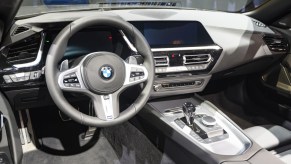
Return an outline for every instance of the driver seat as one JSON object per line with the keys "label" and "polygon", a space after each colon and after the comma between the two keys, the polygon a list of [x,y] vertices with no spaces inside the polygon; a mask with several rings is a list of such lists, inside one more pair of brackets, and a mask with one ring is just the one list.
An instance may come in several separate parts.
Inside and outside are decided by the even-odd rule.
{"label": "driver seat", "polygon": [[244,131],[249,137],[263,148],[267,149],[268,150],[277,157],[281,159],[284,163],[291,164],[291,131],[286,129],[286,128],[276,125],[264,125],[262,126],[255,126],[244,130]]}

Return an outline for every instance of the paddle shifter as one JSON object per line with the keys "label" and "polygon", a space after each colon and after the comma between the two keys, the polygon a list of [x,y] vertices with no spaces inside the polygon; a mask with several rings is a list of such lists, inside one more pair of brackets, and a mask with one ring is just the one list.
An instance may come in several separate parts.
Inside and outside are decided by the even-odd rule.
{"label": "paddle shifter", "polygon": [[188,102],[186,102],[185,104],[184,102],[182,109],[183,107],[183,111],[188,125],[191,126],[193,125],[194,121],[196,108],[195,107],[192,103]]}

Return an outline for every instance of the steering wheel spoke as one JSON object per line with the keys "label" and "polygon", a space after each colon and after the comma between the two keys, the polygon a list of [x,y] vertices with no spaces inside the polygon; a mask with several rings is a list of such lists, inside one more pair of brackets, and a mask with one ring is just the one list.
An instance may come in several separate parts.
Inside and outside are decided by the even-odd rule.
{"label": "steering wheel spoke", "polygon": [[148,72],[145,66],[141,65],[131,64],[125,63],[126,73],[125,80],[123,86],[123,88],[127,88],[127,87],[142,83],[146,81],[147,81],[148,77]]}
{"label": "steering wheel spoke", "polygon": [[79,65],[75,67],[64,71],[59,73],[58,80],[58,84],[61,89],[65,91],[78,92],[86,92],[88,91],[84,84],[84,83],[81,77],[81,70]]}
{"label": "steering wheel spoke", "polygon": [[102,120],[106,120],[106,121],[115,119],[119,114],[119,98],[118,94],[112,93],[114,94],[102,95],[91,95],[91,99],[92,99],[95,112],[98,118]]}

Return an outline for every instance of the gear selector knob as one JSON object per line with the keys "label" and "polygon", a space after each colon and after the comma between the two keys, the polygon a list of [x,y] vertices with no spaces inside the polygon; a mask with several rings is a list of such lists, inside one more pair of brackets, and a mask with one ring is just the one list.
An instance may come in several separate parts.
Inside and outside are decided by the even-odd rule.
{"label": "gear selector knob", "polygon": [[182,109],[183,107],[183,111],[187,121],[188,125],[193,125],[194,119],[196,108],[191,102],[186,102],[185,104],[184,102]]}

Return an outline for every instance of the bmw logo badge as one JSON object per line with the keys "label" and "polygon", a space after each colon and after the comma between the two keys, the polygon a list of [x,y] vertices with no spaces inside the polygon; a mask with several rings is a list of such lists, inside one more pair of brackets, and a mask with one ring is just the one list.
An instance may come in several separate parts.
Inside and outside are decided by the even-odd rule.
{"label": "bmw logo badge", "polygon": [[110,66],[106,65],[108,66],[102,66],[100,70],[100,74],[103,79],[108,80],[112,78],[113,74],[113,70]]}

